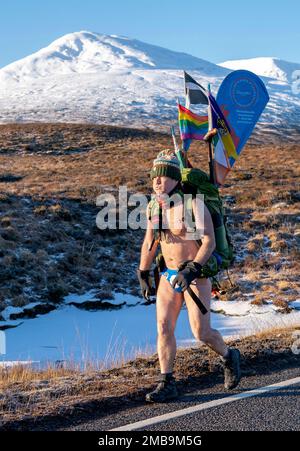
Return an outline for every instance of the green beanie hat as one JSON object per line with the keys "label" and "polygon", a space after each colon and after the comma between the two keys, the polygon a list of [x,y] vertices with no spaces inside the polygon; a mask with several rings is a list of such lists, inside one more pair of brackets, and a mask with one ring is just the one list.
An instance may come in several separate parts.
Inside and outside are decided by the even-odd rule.
{"label": "green beanie hat", "polygon": [[158,176],[166,176],[178,181],[182,180],[181,179],[181,175],[180,164],[178,159],[174,152],[168,149],[167,149],[160,152],[157,156],[153,163],[153,166],[151,170],[150,175],[151,180]]}

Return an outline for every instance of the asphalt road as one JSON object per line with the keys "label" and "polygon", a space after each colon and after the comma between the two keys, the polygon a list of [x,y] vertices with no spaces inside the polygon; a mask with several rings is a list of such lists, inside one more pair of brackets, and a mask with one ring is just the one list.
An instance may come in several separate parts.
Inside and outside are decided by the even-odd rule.
{"label": "asphalt road", "polygon": [[[282,431],[300,430],[300,383],[285,387],[249,398],[214,407],[149,426],[136,430],[153,431]],[[244,377],[236,390],[229,392],[225,391],[221,382],[209,387],[183,395],[178,400],[165,404],[145,404],[133,407],[107,415],[103,412],[99,412],[99,419],[94,414],[91,420],[60,428],[59,430],[106,431],[153,417],[229,396],[295,378],[300,376],[300,366],[268,373],[257,376]]]}

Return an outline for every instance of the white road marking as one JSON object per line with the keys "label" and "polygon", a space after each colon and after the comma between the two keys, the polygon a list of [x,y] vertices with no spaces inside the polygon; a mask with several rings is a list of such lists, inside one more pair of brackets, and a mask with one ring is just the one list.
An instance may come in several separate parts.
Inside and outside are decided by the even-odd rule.
{"label": "white road marking", "polygon": [[139,429],[183,416],[202,411],[210,408],[229,403],[243,399],[260,395],[271,391],[276,390],[295,384],[300,383],[300,376],[295,378],[291,379],[270,385],[252,390],[230,396],[224,398],[218,399],[193,406],[188,408],[182,409],[172,412],[144,420],[139,421],[134,423],[125,425],[117,428],[112,429],[109,431],[130,431]]}

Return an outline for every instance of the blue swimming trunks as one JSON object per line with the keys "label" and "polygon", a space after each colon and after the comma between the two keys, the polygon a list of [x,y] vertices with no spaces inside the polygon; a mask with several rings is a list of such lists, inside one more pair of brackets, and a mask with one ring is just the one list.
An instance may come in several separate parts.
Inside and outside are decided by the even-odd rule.
{"label": "blue swimming trunks", "polygon": [[166,277],[166,278],[170,284],[175,291],[180,293],[182,292],[182,288],[176,284],[177,285],[173,288],[172,283],[175,278],[177,275],[178,274],[178,270],[174,269],[165,268],[165,270],[163,270],[162,275]]}
{"label": "blue swimming trunks", "polygon": [[[181,293],[183,292],[182,288],[176,284],[173,288],[172,283],[177,275],[179,271],[174,269],[165,268],[162,272],[162,276],[164,276],[168,281],[172,287],[176,292]],[[206,314],[208,310],[207,309],[196,294],[191,288],[190,285],[187,289],[187,291],[194,301],[199,308],[202,314]]]}

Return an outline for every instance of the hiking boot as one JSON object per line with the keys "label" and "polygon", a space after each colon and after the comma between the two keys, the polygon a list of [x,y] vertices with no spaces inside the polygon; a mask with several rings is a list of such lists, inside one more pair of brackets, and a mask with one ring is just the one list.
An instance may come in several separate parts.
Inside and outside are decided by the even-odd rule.
{"label": "hiking boot", "polygon": [[224,359],[223,358],[224,366],[224,385],[225,389],[230,390],[236,387],[238,384],[241,378],[240,361],[240,351],[237,349],[229,349],[229,354],[228,358]]}
{"label": "hiking boot", "polygon": [[161,380],[155,390],[147,394],[145,398],[147,402],[165,402],[169,400],[176,399],[178,396],[178,392],[176,387],[176,383],[174,378],[172,378],[168,380]]}

